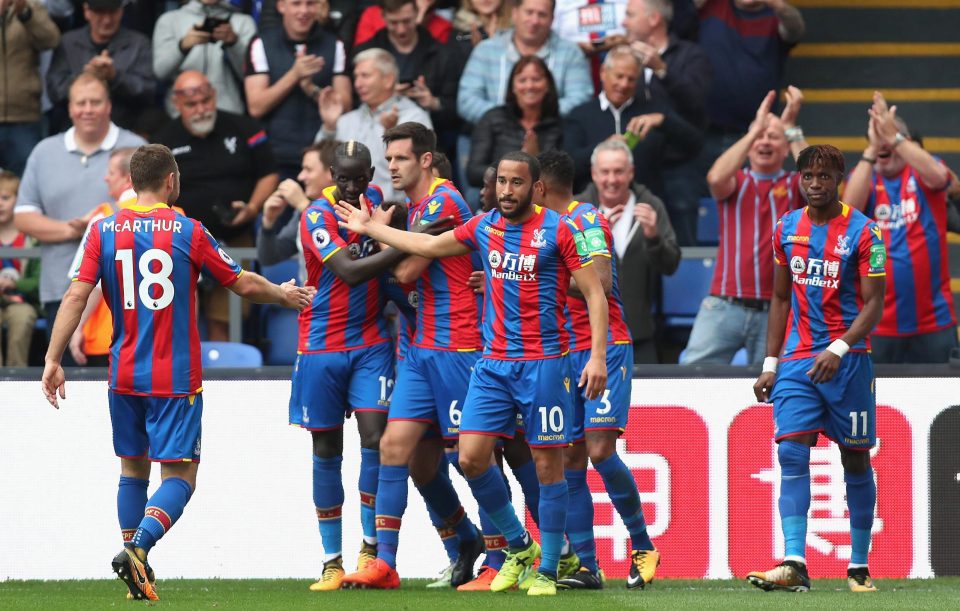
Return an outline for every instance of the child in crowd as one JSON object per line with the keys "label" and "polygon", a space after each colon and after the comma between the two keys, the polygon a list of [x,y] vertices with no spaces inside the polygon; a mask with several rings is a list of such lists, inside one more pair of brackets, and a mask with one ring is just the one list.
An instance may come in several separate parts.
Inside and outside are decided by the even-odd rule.
{"label": "child in crowd", "polygon": [[[6,365],[10,367],[26,367],[32,335],[37,317],[39,274],[39,259],[29,259],[0,256],[0,344],[2,344],[2,334],[6,332]],[[15,228],[13,221],[13,212],[20,180],[14,173],[0,170],[0,247],[26,248],[33,245],[32,240]],[[0,366],[4,366],[4,353],[0,353]]]}

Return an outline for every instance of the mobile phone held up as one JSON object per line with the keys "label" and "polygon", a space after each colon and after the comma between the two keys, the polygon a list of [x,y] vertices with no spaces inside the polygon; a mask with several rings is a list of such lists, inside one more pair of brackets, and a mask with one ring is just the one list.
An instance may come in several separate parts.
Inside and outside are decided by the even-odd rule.
{"label": "mobile phone held up", "polygon": [[202,24],[198,28],[199,30],[211,33],[219,26],[228,23],[228,19],[219,18],[210,16],[207,16]]}

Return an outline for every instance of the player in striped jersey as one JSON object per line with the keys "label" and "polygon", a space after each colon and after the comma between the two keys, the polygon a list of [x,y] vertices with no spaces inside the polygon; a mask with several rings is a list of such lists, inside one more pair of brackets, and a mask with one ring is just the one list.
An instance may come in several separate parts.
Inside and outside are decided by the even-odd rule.
{"label": "player in striped jersey", "polygon": [[874,361],[886,363],[908,363],[947,362],[957,343],[956,318],[950,284],[947,238],[947,188],[951,181],[946,166],[912,139],[908,127],[887,104],[882,95],[876,91],[868,125],[869,143],[860,161],[849,177],[844,195],[848,204],[863,211],[875,221],[882,231],[889,253],[887,268],[889,280],[883,318],[873,334]]}
{"label": "player in striped jersey", "polygon": [[391,337],[382,316],[383,301],[379,276],[406,256],[395,250],[381,251],[373,240],[338,227],[333,207],[339,202],[371,212],[383,199],[378,188],[370,184],[374,172],[369,149],[357,141],[346,141],[337,146],[331,170],[334,184],[321,192],[301,214],[300,238],[308,276],[307,285],[318,288],[312,304],[300,313],[298,355],[295,363],[289,407],[289,422],[311,431],[313,446],[313,496],[324,552],[324,565],[321,578],[310,587],[314,591],[337,590],[345,572],[342,565],[342,507],[344,496],[342,480],[343,424],[345,416],[355,413],[360,434],[361,460],[358,488],[360,494],[363,537],[358,567],[376,557],[376,531],[373,514],[379,468],[379,442],[384,426],[394,379]]}
{"label": "player in striped jersey", "polygon": [[540,177],[537,159],[523,152],[508,153],[498,164],[497,191],[501,207],[439,236],[424,237],[397,231],[371,220],[365,212],[338,205],[337,211],[345,226],[415,255],[431,258],[464,255],[475,249],[483,255],[485,276],[484,305],[484,355],[475,365],[463,411],[460,435],[460,464],[479,503],[487,512],[510,545],[506,561],[491,585],[492,592],[510,589],[541,554],[541,548],[524,529],[510,503],[500,470],[490,465],[497,437],[512,437],[518,412],[524,416],[527,439],[535,456],[541,487],[539,514],[544,548],[536,580],[527,595],[555,595],[556,573],[564,537],[568,492],[563,473],[563,449],[569,442],[569,425],[572,416],[571,371],[567,360],[568,337],[563,325],[563,310],[571,274],[588,302],[592,334],[592,354],[578,381],[590,400],[598,397],[606,384],[607,305],[603,290],[585,252],[578,251],[575,227],[556,213],[532,204],[532,195]]}
{"label": "player in striped jersey", "polygon": [[[401,282],[417,281],[418,298],[417,321],[412,343],[400,365],[387,426],[380,444],[381,466],[376,512],[378,544],[378,561],[344,578],[345,587],[398,588],[400,579],[395,569],[401,519],[407,505],[407,481],[411,476],[426,501],[456,531],[460,541],[459,559],[451,574],[451,585],[459,586],[473,578],[473,564],[484,548],[479,532],[466,516],[448,476],[438,473],[438,465],[443,458],[444,442],[456,442],[459,433],[458,406],[463,407],[471,372],[482,347],[479,329],[477,302],[467,282],[474,267],[469,253],[438,260],[411,256],[396,266],[395,274]],[[394,189],[401,190],[409,197],[408,229],[413,230],[440,219],[449,218],[459,227],[473,215],[461,195],[449,181],[432,176],[432,155],[437,143],[434,132],[418,123],[405,122],[385,132],[386,158]],[[440,435],[425,435],[429,429]]]}
{"label": "player in striped jersey", "polygon": [[781,469],[779,509],[785,544],[785,560],[771,570],[750,573],[747,580],[763,590],[808,591],[810,586],[805,560],[807,517],[811,501],[810,449],[821,432],[838,444],[844,471],[851,532],[851,552],[847,583],[853,592],[876,592],[867,565],[877,492],[869,451],[876,441],[874,378],[868,336],[883,314],[886,252],[879,227],[863,214],[838,200],[838,190],[845,169],[841,151],[827,144],[805,148],[797,160],[801,191],[808,205],[785,215],[778,223],[773,240],[775,269],[774,292],[767,337],[767,357],[753,391],[760,402],[773,402],[778,461]]}
{"label": "player in striped jersey", "polygon": [[[261,303],[276,303],[299,309],[308,305],[314,291],[294,286],[293,281],[276,286],[254,273],[242,271],[199,222],[169,209],[179,195],[179,173],[172,152],[161,144],[141,146],[131,159],[131,178],[138,195],[137,204],[97,222],[88,235],[83,256],[57,315],[48,349],[42,381],[43,392],[53,407],[58,407],[57,393],[65,399],[65,377],[60,361],[94,287],[99,282],[113,318],[113,341],[110,349],[109,398],[115,452],[121,459],[121,477],[117,500],[120,518],[139,516],[135,534],[113,561],[113,568],[134,598],[158,600],[146,555],[178,519],[195,488],[200,453],[202,402],[200,341],[196,321],[196,285],[199,274],[208,275],[237,294]],[[147,501],[147,489],[151,461],[161,463],[162,486]]]}
{"label": "player in striped jersey", "polygon": [[[616,453],[616,441],[626,428],[630,404],[630,387],[633,357],[631,336],[624,319],[616,263],[611,257],[613,238],[608,222],[592,203],[573,201],[574,161],[568,154],[555,150],[542,153],[538,158],[541,165],[541,200],[545,206],[567,216],[581,232],[583,245],[590,256],[607,296],[609,315],[606,362],[610,376],[600,397],[588,401],[580,392],[574,396],[573,445],[565,453],[566,468],[565,475],[569,486],[570,502],[566,532],[580,563],[579,571],[559,581],[560,585],[575,589],[602,589],[603,583],[597,563],[593,524],[594,520],[593,501],[587,482],[587,456],[602,478],[612,502],[630,534],[632,551],[628,588],[642,588],[653,579],[660,557],[648,534],[636,483],[630,471]],[[587,305],[579,294],[575,283],[571,281],[571,295],[567,298],[565,324],[570,337],[571,360],[575,371],[583,368],[590,356],[591,334]]]}

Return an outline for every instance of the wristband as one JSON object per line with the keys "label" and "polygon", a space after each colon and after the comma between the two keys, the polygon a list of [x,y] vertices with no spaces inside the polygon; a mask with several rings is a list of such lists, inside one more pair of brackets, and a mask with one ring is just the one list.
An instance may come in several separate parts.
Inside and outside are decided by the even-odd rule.
{"label": "wristband", "polygon": [[832,353],[841,358],[849,351],[850,347],[846,342],[841,339],[836,339],[828,346],[826,350]]}
{"label": "wristband", "polygon": [[875,164],[877,160],[875,157],[873,158],[868,157],[867,155],[862,155],[861,160],[866,162],[871,165]]}
{"label": "wristband", "polygon": [[778,357],[773,357],[769,356],[764,358],[762,369],[762,373],[776,373],[777,369],[778,361]]}
{"label": "wristband", "polygon": [[800,142],[804,140],[804,136],[802,128],[799,126],[794,126],[784,130],[785,136],[789,143],[793,143]]}

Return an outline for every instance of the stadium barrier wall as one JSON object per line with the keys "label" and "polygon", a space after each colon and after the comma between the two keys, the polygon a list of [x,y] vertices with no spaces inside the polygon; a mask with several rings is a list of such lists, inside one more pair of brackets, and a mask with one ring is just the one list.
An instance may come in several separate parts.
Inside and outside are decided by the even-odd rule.
{"label": "stadium barrier wall", "polygon": [[[624,459],[639,482],[650,532],[664,556],[657,577],[727,578],[770,567],[783,551],[777,516],[778,468],[776,464],[771,407],[754,403],[751,378],[633,379],[630,427],[619,443]],[[161,578],[317,578],[323,558],[312,504],[310,442],[306,432],[287,425],[288,379],[238,379],[206,381],[203,450],[197,490],[183,517],[150,556]],[[111,578],[109,562],[121,543],[115,504],[118,464],[113,452],[104,381],[70,381],[59,412],[45,403],[35,377],[27,381],[0,381],[0,444],[6,459],[0,473],[0,579]],[[960,572],[960,378],[878,378],[878,445],[872,455],[879,489],[871,567],[876,577],[929,577]],[[842,473],[836,448],[824,440],[812,453],[813,500],[808,538],[808,560],[812,576],[843,576],[850,552]],[[442,547],[413,486],[401,536],[398,570],[404,577],[431,577],[447,564]],[[594,471],[588,476],[596,508],[595,528],[601,565],[611,579],[624,576],[630,542]],[[346,425],[344,552],[351,567],[360,545],[359,504],[356,492],[360,452],[353,418]],[[477,509],[462,478],[453,476],[468,512],[475,517]],[[512,483],[515,503],[522,508],[520,489]],[[151,493],[160,482],[155,469]]]}

